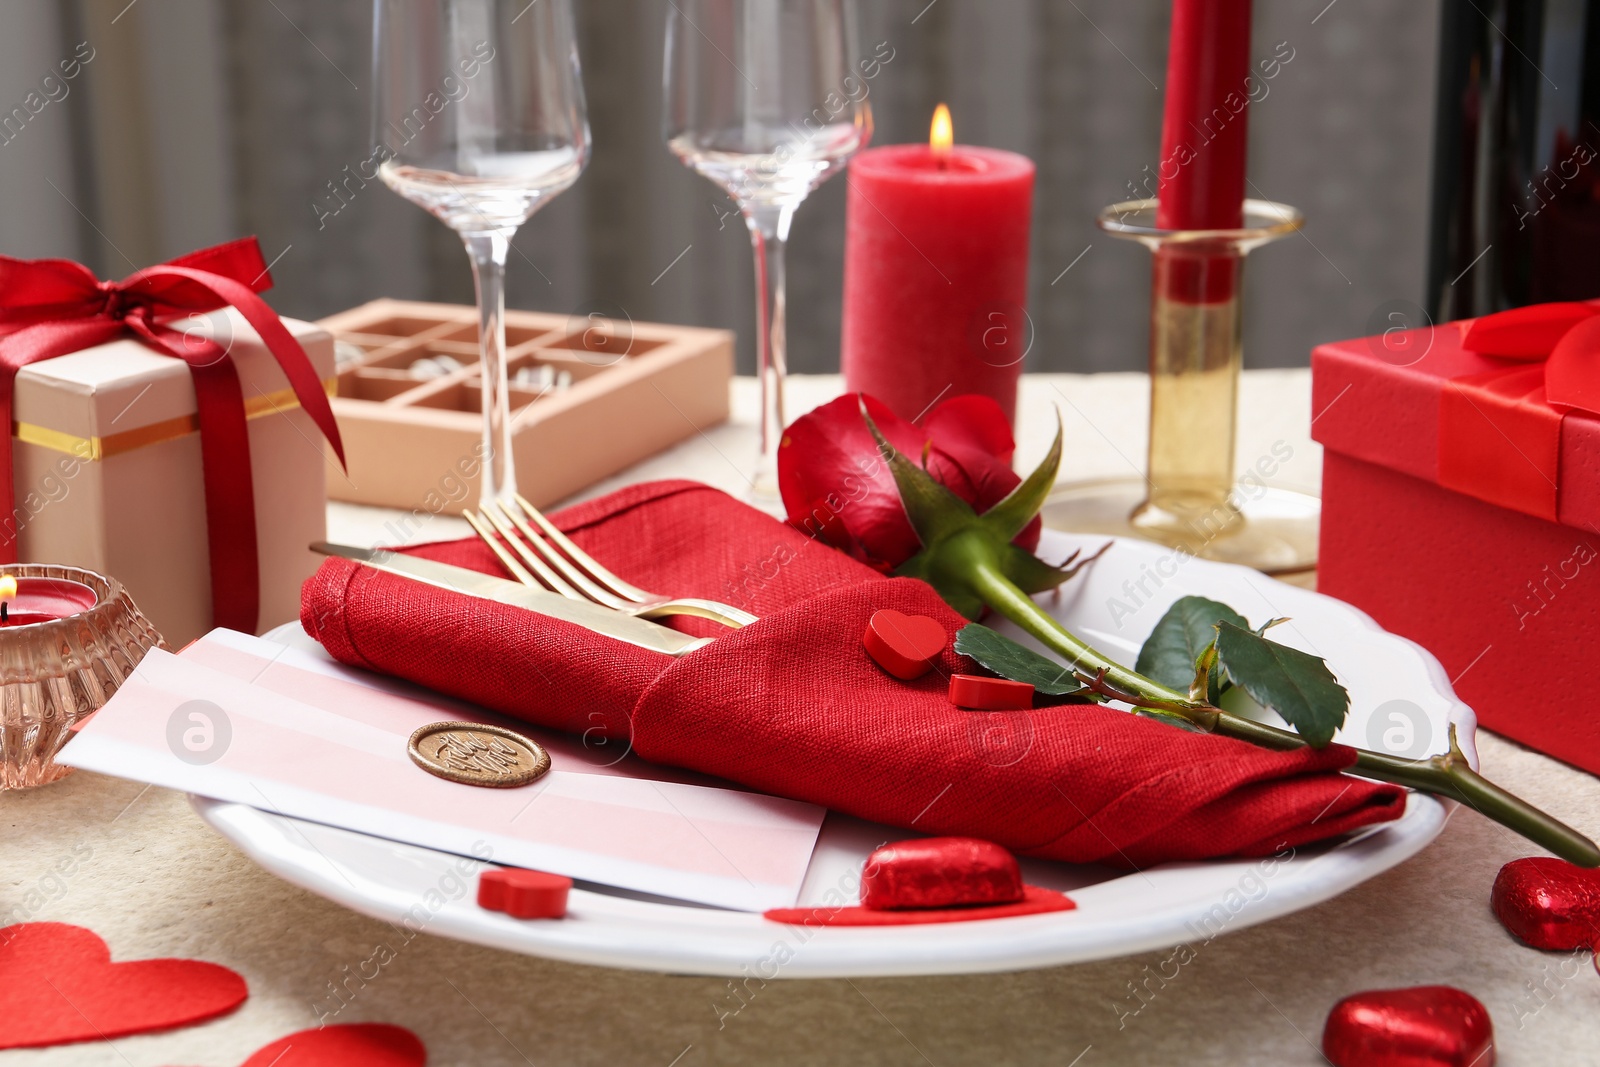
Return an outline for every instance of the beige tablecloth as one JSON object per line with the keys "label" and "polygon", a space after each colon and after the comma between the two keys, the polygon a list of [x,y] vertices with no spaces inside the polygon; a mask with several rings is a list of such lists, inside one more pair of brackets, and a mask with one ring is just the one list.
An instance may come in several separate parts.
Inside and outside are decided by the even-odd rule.
{"label": "beige tablecloth", "polygon": [[[617,1064],[689,1067],[705,1064],[921,1064],[1036,1063],[1073,1067],[1125,1064],[1320,1064],[1316,1047],[1327,1010],[1343,995],[1363,989],[1430,983],[1455,983],[1483,999],[1494,1017],[1502,1063],[1509,1067],[1593,1063],[1600,1057],[1600,979],[1584,959],[1538,952],[1515,943],[1489,914],[1488,891],[1499,865],[1534,849],[1469,811],[1456,811],[1438,841],[1409,862],[1316,908],[1215,938],[1169,980],[1156,974],[1168,951],[1050,970],[970,977],[780,981],[756,986],[736,1015],[728,980],[614,971],[527,958],[423,935],[402,944],[388,925],[362,917],[266,874],[203,826],[179,794],[82,773],[42,790],[0,797],[0,903],[6,917],[88,925],[108,940],[117,959],[179,954],[220,962],[246,976],[252,996],[236,1014],[196,1028],[99,1044],[0,1053],[0,1065],[234,1065],[274,1038],[315,1024],[331,983],[344,984],[383,943],[397,950],[373,978],[348,981],[355,994],[334,1021],[390,1021],[411,1027],[428,1043],[434,1065]],[[1142,375],[1060,376],[1027,379],[1022,406],[1020,463],[1031,464],[1046,448],[1053,403],[1064,412],[1069,477],[1132,473],[1142,458],[1145,383]],[[1314,488],[1321,456],[1308,439],[1308,376],[1292,371],[1248,373],[1243,390],[1245,465],[1281,439],[1295,450],[1280,478]],[[1479,735],[1484,767],[1497,781],[1593,834],[1600,833],[1600,780],[1491,736]],[[753,461],[753,382],[737,383],[735,423],[701,434],[595,490],[645,478],[689,476],[738,491]],[[329,530],[335,540],[436,539],[468,532],[458,519],[403,523],[398,514],[334,505]],[[806,407],[835,393],[837,378],[796,381],[795,402]],[[74,851],[83,861],[63,880],[48,873]]]}

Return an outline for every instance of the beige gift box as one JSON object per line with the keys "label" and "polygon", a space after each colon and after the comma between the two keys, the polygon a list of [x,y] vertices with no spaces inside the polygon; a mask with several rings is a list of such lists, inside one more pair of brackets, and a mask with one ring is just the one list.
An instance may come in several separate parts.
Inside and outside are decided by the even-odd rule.
{"label": "beige gift box", "polygon": [[[13,409],[15,512],[21,561],[78,565],[118,578],[171,646],[180,647],[212,628],[208,540],[195,392],[188,364],[127,338],[27,366],[16,377]],[[325,537],[325,443],[271,354],[241,314],[230,308],[174,324],[228,344],[245,398],[258,537],[260,585],[259,632],[298,618],[300,585],[319,563],[308,544]],[[323,382],[332,384],[334,356],[331,336],[317,325],[284,318]]]}

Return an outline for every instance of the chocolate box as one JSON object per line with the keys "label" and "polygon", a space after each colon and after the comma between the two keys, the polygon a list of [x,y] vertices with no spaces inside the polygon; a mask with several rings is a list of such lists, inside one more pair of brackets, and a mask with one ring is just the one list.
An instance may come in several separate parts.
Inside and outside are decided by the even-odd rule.
{"label": "chocolate box", "polygon": [[[519,490],[537,507],[548,506],[728,418],[733,367],[733,334],[721,330],[510,310],[505,320],[514,459]],[[348,469],[328,460],[329,496],[348,502],[451,514],[476,506],[483,449],[477,311],[467,306],[380,300],[320,320],[338,341],[342,355],[332,405],[343,440]],[[417,377],[418,363],[435,362],[432,377]]]}

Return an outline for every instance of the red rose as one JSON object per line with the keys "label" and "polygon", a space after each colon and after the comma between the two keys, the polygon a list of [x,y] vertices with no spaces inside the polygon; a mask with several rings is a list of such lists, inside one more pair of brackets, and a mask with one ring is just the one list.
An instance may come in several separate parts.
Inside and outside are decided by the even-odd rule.
{"label": "red rose", "polygon": [[[924,466],[933,478],[982,513],[1004,498],[1021,480],[1011,467],[1015,443],[1001,407],[988,396],[963,395],[942,402],[927,415],[921,427],[901,419],[875,398],[848,394],[797,419],[785,430],[778,449],[779,487],[790,524],[885,572],[895,569],[922,548],[906,516],[895,480],[862,416],[860,398],[884,437],[901,453]],[[1013,541],[1030,553],[1037,545],[1041,524],[1037,515]]]}

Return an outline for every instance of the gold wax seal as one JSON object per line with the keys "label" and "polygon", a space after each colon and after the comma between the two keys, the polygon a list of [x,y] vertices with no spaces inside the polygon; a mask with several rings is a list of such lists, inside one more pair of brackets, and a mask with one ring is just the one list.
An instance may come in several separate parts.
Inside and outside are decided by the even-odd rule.
{"label": "gold wax seal", "polygon": [[482,787],[505,788],[525,785],[538,779],[549,771],[551,762],[547,751],[535,741],[511,730],[491,725],[457,721],[445,721],[422,726],[409,737],[408,752],[412,761],[431,774],[454,782]]}

